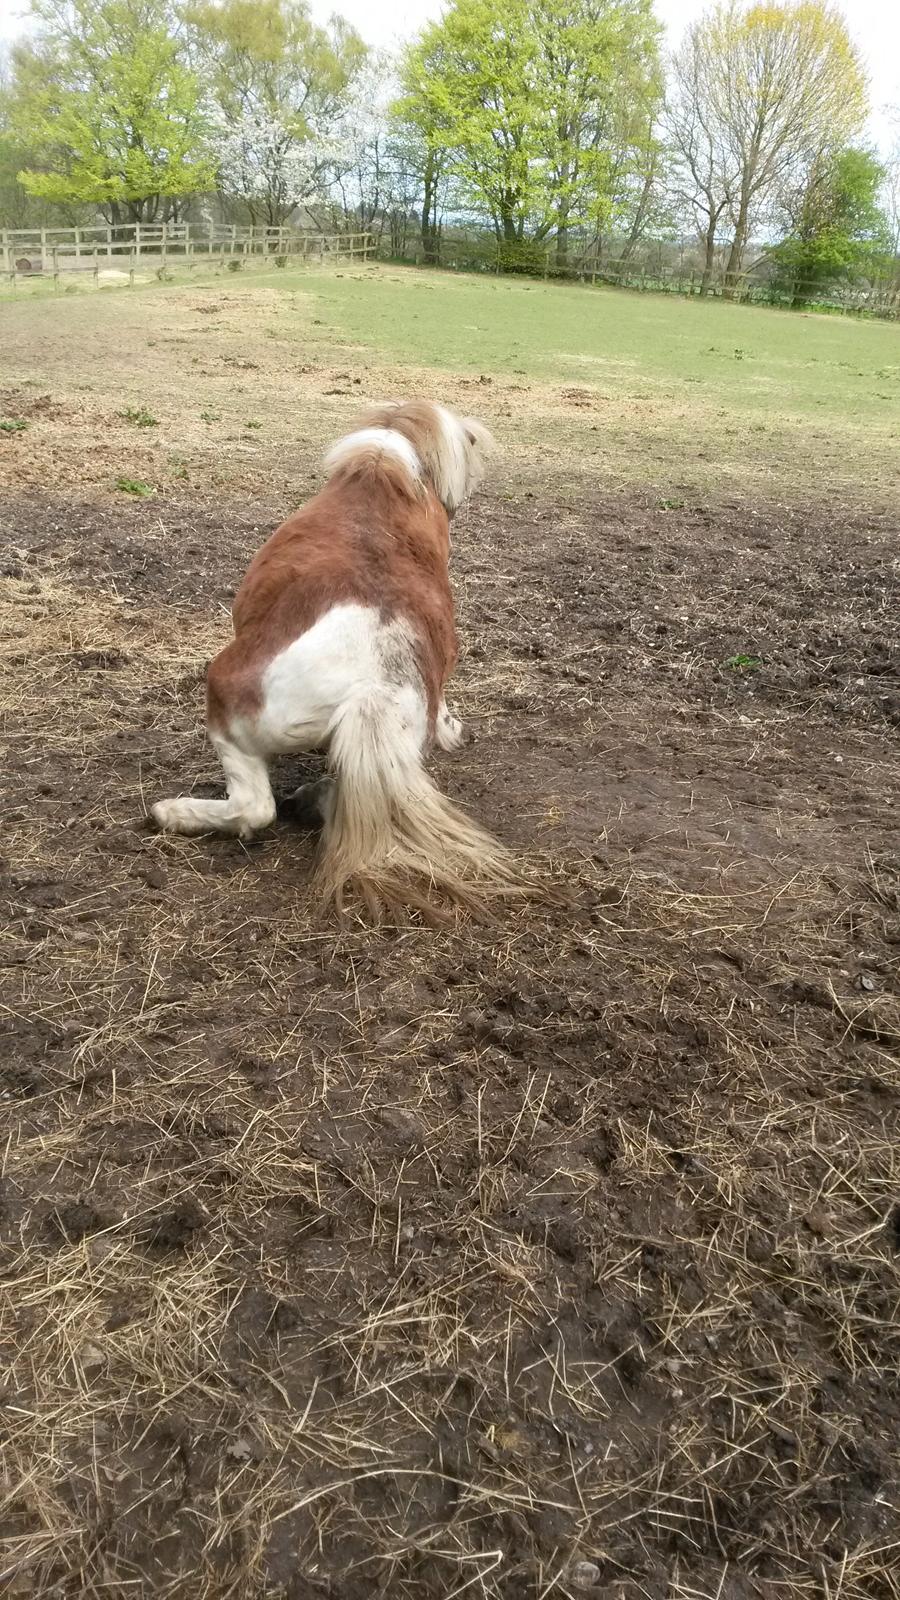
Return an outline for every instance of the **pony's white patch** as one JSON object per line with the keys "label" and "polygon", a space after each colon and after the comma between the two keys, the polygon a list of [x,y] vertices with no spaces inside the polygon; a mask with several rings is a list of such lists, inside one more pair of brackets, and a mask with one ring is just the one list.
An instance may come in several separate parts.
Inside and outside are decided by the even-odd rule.
{"label": "pony's white patch", "polygon": [[373,427],[359,430],[338,441],[327,453],[324,462],[326,471],[330,474],[341,467],[352,464],[354,456],[379,450],[398,459],[417,481],[421,475],[421,464],[415,448],[401,432],[387,428]]}
{"label": "pony's white patch", "polygon": [[350,705],[362,702],[391,706],[393,722],[407,729],[417,749],[424,745],[427,732],[427,709],[415,655],[414,635],[408,623],[398,618],[385,623],[375,608],[349,603],[334,606],[272,660],[264,672],[262,682],[263,708],[247,734],[261,754],[270,755],[326,747],[336,719]]}
{"label": "pony's white patch", "polygon": [[428,731],[427,706],[416,659],[413,630],[402,618],[385,622],[375,608],[347,602],[333,607],[270,661],[262,677],[262,707],[257,716],[233,718],[226,735],[212,736],[226,775],[227,800],[180,798],[161,801],[151,811],[160,828],[185,834],[217,830],[245,837],[275,820],[275,806],[266,766],[272,756],[329,747],[334,731],[348,718],[362,717],[389,763],[395,759],[405,771],[414,769],[426,747]]}

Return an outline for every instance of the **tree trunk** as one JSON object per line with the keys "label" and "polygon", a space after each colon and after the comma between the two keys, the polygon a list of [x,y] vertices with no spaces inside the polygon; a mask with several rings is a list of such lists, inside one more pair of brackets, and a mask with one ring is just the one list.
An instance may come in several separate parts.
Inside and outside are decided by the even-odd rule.
{"label": "tree trunk", "polygon": [[716,233],[718,217],[711,215],[704,240],[704,262],[699,294],[705,297],[708,293],[714,276],[715,262]]}
{"label": "tree trunk", "polygon": [[[569,162],[565,162],[559,175],[560,198],[557,213],[556,266],[558,270],[565,271],[569,263],[570,209],[569,186],[571,175]],[[565,128],[561,132],[565,137]]]}
{"label": "tree trunk", "polygon": [[644,223],[649,206],[654,174],[652,170],[646,176],[630,232],[621,256],[622,262],[627,262],[642,234]]}
{"label": "tree trunk", "polygon": [[749,217],[749,202],[746,194],[742,194],[732,242],[726,264],[723,293],[726,298],[733,299],[738,291],[740,274],[746,245]]}
{"label": "tree trunk", "polygon": [[801,261],[792,288],[791,305],[793,309],[799,309],[808,304],[814,296],[817,285],[814,274],[806,264]]}
{"label": "tree trunk", "polygon": [[160,195],[151,195],[142,198],[127,202],[127,209],[130,220],[134,223],[153,223],[156,219],[159,209]]}
{"label": "tree trunk", "polygon": [[427,155],[423,177],[423,202],[421,216],[421,233],[424,263],[430,265],[438,265],[440,261],[440,230],[437,221],[437,200],[439,177],[438,164],[433,152],[429,151]]}

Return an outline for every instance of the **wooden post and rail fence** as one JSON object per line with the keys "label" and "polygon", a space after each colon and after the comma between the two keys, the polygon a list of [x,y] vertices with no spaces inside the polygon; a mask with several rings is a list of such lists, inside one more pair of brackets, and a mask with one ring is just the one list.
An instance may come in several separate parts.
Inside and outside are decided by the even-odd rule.
{"label": "wooden post and rail fence", "polygon": [[[165,279],[177,270],[239,270],[253,263],[281,266],[342,260],[366,262],[385,252],[388,241],[368,231],[328,232],[288,226],[248,226],[167,222],[0,230],[0,283],[16,284],[27,279],[51,279],[56,290],[72,274],[90,275],[93,283],[124,281],[133,286],[137,277]],[[393,258],[462,272],[512,274],[690,296],[707,294],[737,300],[760,300],[772,304],[791,303],[752,269],[729,277],[720,263],[706,275],[689,260],[671,261],[644,257],[628,260],[592,245],[559,260],[554,246],[526,240],[508,244],[457,228],[447,230],[427,256],[417,244]],[[849,286],[826,303],[833,309],[853,313],[897,318],[900,313],[900,282]]]}
{"label": "wooden post and rail fence", "polygon": [[211,224],[199,227],[193,224],[168,222],[31,229],[0,229],[0,273],[11,283],[30,278],[52,278],[55,288],[67,274],[90,274],[97,285],[103,273],[111,278],[126,277],[133,285],[136,273],[154,272],[163,277],[170,267],[237,269],[255,260],[284,266],[288,260],[308,262],[336,259],[369,260],[375,253],[376,241],[370,232],[330,233],[296,228]]}

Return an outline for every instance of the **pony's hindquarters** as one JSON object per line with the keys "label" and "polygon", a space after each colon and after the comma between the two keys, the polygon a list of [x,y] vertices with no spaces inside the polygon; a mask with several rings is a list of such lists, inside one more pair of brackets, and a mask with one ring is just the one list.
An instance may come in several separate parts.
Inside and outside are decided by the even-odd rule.
{"label": "pony's hindquarters", "polygon": [[528,882],[508,851],[440,793],[422,766],[423,741],[409,695],[386,689],[364,695],[343,707],[335,721],[329,744],[329,763],[334,785],[322,810],[323,830],[316,879],[325,896],[342,908],[349,891],[361,898],[371,912],[404,905],[428,905],[431,890],[459,905],[476,907],[494,896],[525,892]]}

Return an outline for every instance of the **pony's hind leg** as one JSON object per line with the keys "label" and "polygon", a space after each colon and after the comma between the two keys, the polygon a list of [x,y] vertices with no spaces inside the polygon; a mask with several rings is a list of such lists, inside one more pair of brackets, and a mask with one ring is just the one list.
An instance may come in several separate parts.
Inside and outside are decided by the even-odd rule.
{"label": "pony's hind leg", "polygon": [[447,753],[453,753],[466,744],[471,743],[474,737],[464,723],[450,713],[445,700],[442,699],[438,711],[435,727],[435,742],[438,748]]}
{"label": "pony's hind leg", "polygon": [[276,809],[266,762],[258,756],[247,753],[222,735],[212,738],[226,776],[227,798],[223,800],[196,799],[187,797],[164,800],[151,807],[151,817],[162,830],[186,834],[219,831],[245,838],[270,824],[275,819]]}
{"label": "pony's hind leg", "polygon": [[335,798],[335,780],[327,776],[318,780],[305,783],[287,797],[281,804],[282,813],[300,827],[315,829],[321,828],[330,820]]}

